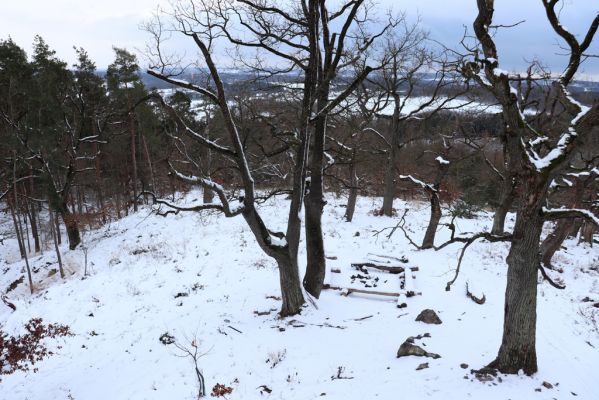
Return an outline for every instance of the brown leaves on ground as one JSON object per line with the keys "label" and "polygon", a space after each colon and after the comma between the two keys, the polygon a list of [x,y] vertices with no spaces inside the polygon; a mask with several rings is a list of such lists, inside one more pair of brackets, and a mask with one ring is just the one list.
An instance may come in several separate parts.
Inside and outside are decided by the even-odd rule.
{"label": "brown leaves on ground", "polygon": [[52,354],[42,342],[45,338],[53,338],[73,335],[68,326],[53,324],[44,325],[41,318],[36,318],[30,320],[25,326],[26,333],[19,336],[10,336],[6,333],[0,330],[0,374],[7,375],[11,374],[18,370],[24,371],[28,371],[31,366]]}
{"label": "brown leaves on ground", "polygon": [[232,387],[229,387],[225,385],[217,383],[212,389],[211,396],[214,397],[225,397],[225,395],[232,393],[233,389]]}

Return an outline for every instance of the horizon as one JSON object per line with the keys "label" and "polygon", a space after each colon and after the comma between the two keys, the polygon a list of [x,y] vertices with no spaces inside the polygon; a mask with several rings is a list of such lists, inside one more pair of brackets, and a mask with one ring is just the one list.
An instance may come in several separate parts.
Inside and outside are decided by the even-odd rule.
{"label": "horizon", "polygon": [[[75,60],[74,46],[83,48],[87,51],[99,70],[106,69],[113,59],[113,47],[123,47],[136,54],[143,70],[146,65],[142,51],[150,35],[140,29],[140,24],[149,18],[159,5],[165,5],[167,0],[131,0],[125,3],[114,0],[106,0],[100,4],[87,1],[57,0],[47,3],[36,0],[25,0],[6,4],[0,27],[0,39],[5,40],[10,37],[30,55],[34,36],[39,33],[60,58],[71,66]],[[543,15],[540,0],[522,4],[513,0],[509,0],[496,5],[495,22],[507,25],[523,20],[524,22],[510,29],[502,29],[497,34],[496,40],[502,56],[500,63],[501,67],[512,72],[523,72],[531,59],[539,59],[555,74],[559,74],[567,63],[567,59],[560,52],[558,36],[552,31]],[[405,12],[408,21],[413,22],[419,19],[421,28],[429,32],[432,39],[442,41],[444,45],[457,48],[465,25],[470,31],[476,7],[473,0],[455,0],[452,7],[439,7],[440,2],[435,0],[424,0],[416,4],[408,1],[379,0],[377,9],[381,15],[390,7],[395,12]],[[580,36],[587,28],[591,21],[588,16],[597,11],[597,2],[590,0],[570,0],[564,3],[561,15],[565,26],[574,26],[573,34]],[[588,81],[599,81],[599,63],[590,58],[581,68],[577,79]],[[182,40],[174,40],[172,49],[194,55],[196,50]],[[227,64],[231,57],[223,50],[217,55],[222,63]],[[599,43],[594,43],[588,51],[592,54],[599,54]],[[519,13],[514,13],[514,7],[518,7]]]}

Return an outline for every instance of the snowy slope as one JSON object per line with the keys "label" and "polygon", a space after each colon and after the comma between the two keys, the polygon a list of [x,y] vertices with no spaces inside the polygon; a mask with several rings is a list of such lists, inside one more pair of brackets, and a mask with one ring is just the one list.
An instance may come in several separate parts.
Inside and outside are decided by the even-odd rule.
{"label": "snowy slope", "polygon": [[[6,400],[91,399],[194,399],[197,392],[193,363],[172,345],[163,345],[158,338],[167,331],[185,346],[195,337],[205,354],[200,360],[208,391],[218,382],[234,388],[228,399],[448,399],[599,399],[599,333],[591,318],[599,319],[599,310],[583,297],[599,301],[599,250],[568,242],[568,249],[556,255],[557,264],[566,270],[561,276],[568,287],[562,292],[540,282],[537,343],[540,371],[534,376],[501,376],[501,381],[479,382],[469,371],[493,360],[501,341],[506,244],[477,243],[468,249],[460,277],[450,292],[444,290],[446,282],[452,278],[460,246],[452,245],[439,252],[413,250],[399,231],[388,241],[384,235],[374,236],[376,230],[395,225],[397,219],[371,216],[380,199],[360,198],[354,222],[342,221],[344,199],[330,198],[324,217],[328,267],[342,270],[340,275],[328,273],[327,282],[344,286],[354,271],[349,264],[366,258],[369,253],[409,258],[408,266],[418,266],[413,285],[423,295],[405,299],[408,308],[398,309],[394,299],[353,295],[345,298],[335,291],[325,290],[315,306],[307,306],[300,316],[278,320],[278,274],[274,263],[259,250],[242,218],[227,219],[217,215],[182,214],[165,218],[151,214],[149,208],[84,236],[88,251],[90,276],[83,278],[84,251],[61,248],[69,275],[63,283],[57,276],[47,277],[49,270],[57,267],[53,251],[32,258],[38,290],[32,297],[23,284],[7,296],[18,307],[15,313],[0,303],[0,322],[3,330],[17,335],[32,316],[69,325],[76,336],[47,342],[57,353],[36,365],[40,370],[0,377],[0,398]],[[15,241],[8,239],[0,247],[0,291],[22,274],[23,262],[19,260]],[[432,336],[416,343],[426,345],[425,349],[443,356],[439,359],[412,357],[396,358],[397,349],[406,338],[427,332]],[[425,232],[428,211],[425,204],[396,202],[396,209],[411,208],[407,218],[417,239]],[[267,222],[275,231],[282,226],[287,202],[279,200],[262,208]],[[458,228],[464,232],[478,231],[490,225],[489,214],[475,220],[458,220]],[[428,325],[413,320],[424,307],[436,310],[444,324]],[[381,290],[399,289],[398,276],[381,273]],[[486,295],[487,303],[478,306],[464,295],[467,280],[473,293]],[[422,362],[429,362],[429,369],[415,370]],[[541,386],[544,381],[554,384],[552,390]],[[266,385],[272,393],[261,392],[260,385]],[[445,239],[445,232],[439,233],[438,242]]]}

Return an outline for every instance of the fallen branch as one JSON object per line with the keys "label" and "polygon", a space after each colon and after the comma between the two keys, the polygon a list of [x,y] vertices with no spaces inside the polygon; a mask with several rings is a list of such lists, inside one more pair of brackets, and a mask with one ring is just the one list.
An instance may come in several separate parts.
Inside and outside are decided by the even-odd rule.
{"label": "fallen branch", "polygon": [[466,296],[476,303],[477,304],[481,305],[485,303],[486,301],[486,297],[483,292],[482,298],[477,297],[470,292],[469,290],[468,283],[466,283]]}
{"label": "fallen branch", "polygon": [[[386,271],[393,274],[397,274],[404,273],[406,268],[399,266],[389,266],[377,264],[370,262],[363,262],[361,263],[351,263],[351,267],[359,269],[364,267],[371,268]],[[417,271],[420,269],[417,267],[410,267],[409,269],[412,271]]]}
{"label": "fallen branch", "polygon": [[546,272],[544,268],[540,263],[538,266],[538,268],[539,270],[544,279],[552,286],[557,289],[563,290],[566,286],[565,285],[561,285],[552,280]]}
{"label": "fallen branch", "polygon": [[13,303],[8,301],[6,297],[7,296],[1,296],[1,298],[4,304],[10,308],[14,311],[16,311],[16,307]]}

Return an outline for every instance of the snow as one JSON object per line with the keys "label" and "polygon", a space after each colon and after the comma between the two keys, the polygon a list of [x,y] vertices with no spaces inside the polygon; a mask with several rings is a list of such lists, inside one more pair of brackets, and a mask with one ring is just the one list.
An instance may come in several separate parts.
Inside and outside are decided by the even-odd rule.
{"label": "snow", "polygon": [[446,160],[441,156],[439,156],[434,159],[440,164],[442,164],[446,165],[450,164],[450,162]]}
{"label": "snow", "polygon": [[543,207],[542,211],[546,214],[553,214],[558,215],[563,213],[574,212],[582,215],[586,218],[592,221],[595,225],[599,227],[599,217],[598,217],[590,211],[585,209],[572,209],[564,208],[552,209]]}
{"label": "snow", "polygon": [[400,175],[399,178],[409,180],[415,184],[423,188],[423,189],[428,188],[434,190],[433,186],[422,181],[416,178],[411,175]]}
{"label": "snow", "polygon": [[[41,316],[45,321],[68,324],[76,336],[47,341],[54,354],[36,365],[40,370],[0,377],[0,396],[3,400],[94,399],[195,399],[196,385],[192,361],[171,345],[160,344],[159,337],[167,331],[184,345],[196,338],[204,355],[199,361],[209,391],[218,382],[234,388],[228,399],[460,399],[596,399],[599,392],[599,336],[596,326],[599,310],[581,299],[587,296],[599,302],[599,250],[569,240],[555,258],[555,266],[565,268],[561,277],[568,287],[561,292],[540,281],[538,288],[538,319],[537,342],[539,372],[533,376],[502,376],[502,382],[479,382],[469,371],[483,366],[495,357],[501,341],[508,243],[475,242],[467,251],[460,276],[450,292],[443,290],[452,277],[461,245],[451,245],[438,252],[413,250],[399,231],[389,240],[374,232],[397,224],[397,218],[375,217],[371,211],[380,207],[381,199],[359,198],[353,223],[343,222],[345,198],[328,196],[323,219],[328,268],[339,268],[342,274],[327,273],[327,282],[344,285],[354,271],[349,264],[373,254],[409,258],[408,266],[419,266],[410,283],[421,295],[401,300],[409,306],[398,310],[396,299],[353,294],[343,298],[337,291],[324,290],[320,299],[297,316],[281,320],[275,316],[281,302],[270,296],[280,296],[276,264],[260,250],[242,217],[226,218],[215,213],[171,215],[165,218],[150,213],[150,207],[84,235],[87,244],[90,275],[83,278],[84,251],[61,248],[68,275],[64,281],[47,273],[57,265],[54,253],[49,250],[30,258],[37,290],[32,297],[24,283],[6,295],[17,307],[14,313],[0,302],[0,323],[3,330],[16,335],[30,318]],[[0,291],[24,273],[15,239],[7,238],[0,247]],[[426,202],[394,202],[397,210],[409,209],[406,228],[418,239],[424,234],[430,206]],[[428,332],[432,336],[424,341],[426,350],[441,354],[442,359],[396,358],[397,349],[406,338]],[[285,224],[287,201],[275,198],[259,210],[275,231]],[[484,212],[479,220],[455,220],[458,235],[490,228],[492,215]],[[437,311],[444,324],[431,326],[413,320],[426,307]],[[382,272],[377,274],[389,290],[398,290],[398,276]],[[486,296],[486,303],[479,306],[464,296],[466,281],[472,293]],[[0,213],[0,233],[10,236],[10,218]],[[300,271],[305,269],[304,242],[300,246]],[[190,192],[185,201],[201,198],[201,192]],[[448,238],[447,230],[439,231],[438,243]],[[543,381],[559,385],[550,390],[541,386]],[[260,394],[259,386],[266,385],[273,393]],[[331,379],[342,366],[341,376],[354,379]],[[429,369],[414,370],[422,362],[429,362]]]}
{"label": "snow", "polygon": [[[419,113],[423,113],[431,112],[441,106],[445,109],[449,109],[455,112],[464,113],[485,113],[494,114],[501,113],[501,106],[486,104],[466,99],[449,99],[444,96],[440,96],[429,105],[423,108]],[[401,115],[409,115],[418,111],[422,106],[430,101],[430,97],[424,96],[412,97],[406,99],[402,99],[402,104]],[[383,115],[393,115],[394,105],[391,100],[378,114]]]}
{"label": "snow", "polygon": [[579,111],[569,124],[568,131],[562,134],[555,147],[550,150],[545,156],[540,157],[534,149],[529,146],[528,147],[522,142],[524,148],[529,160],[536,168],[540,172],[541,172],[552,165],[554,161],[565,155],[568,150],[568,146],[577,138],[578,134],[576,128],[579,121],[590,111],[590,107],[585,106],[573,99],[569,93],[566,87],[562,85],[562,91],[572,104],[578,107]]}

